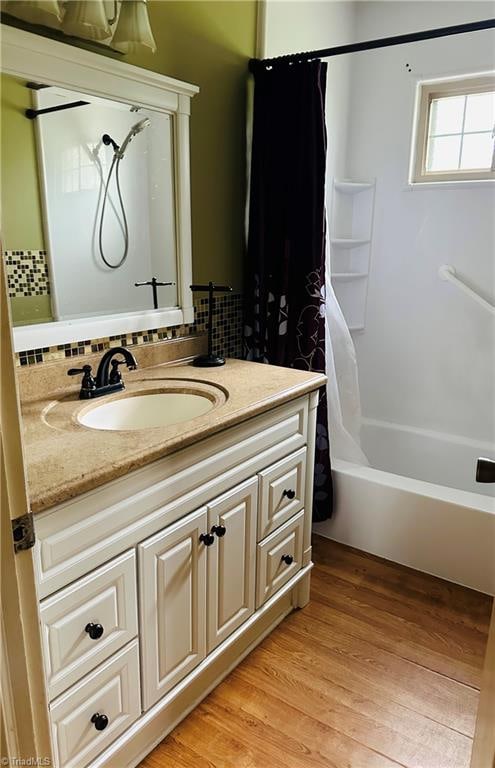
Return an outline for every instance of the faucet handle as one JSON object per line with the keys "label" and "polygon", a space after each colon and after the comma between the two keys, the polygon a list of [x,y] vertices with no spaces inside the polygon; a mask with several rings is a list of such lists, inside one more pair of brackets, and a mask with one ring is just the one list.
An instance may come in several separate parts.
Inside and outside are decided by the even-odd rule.
{"label": "faucet handle", "polygon": [[[119,370],[120,365],[126,364],[125,359],[118,360],[114,358],[111,362],[112,369],[109,376],[109,384],[114,385],[112,384],[122,383],[122,376]],[[129,369],[135,369],[135,366],[133,366]]]}
{"label": "faucet handle", "polygon": [[72,368],[67,371],[67,375],[72,376],[80,374],[83,374],[83,378],[81,384],[81,392],[80,397],[83,399],[90,397],[92,392],[96,389],[96,382],[94,378],[91,374],[92,369],[91,365],[87,364],[80,368]]}
{"label": "faucet handle", "polygon": [[72,376],[77,375],[82,373],[86,376],[90,374],[92,369],[91,365],[87,364],[80,368],[72,368],[67,371],[67,375]]}

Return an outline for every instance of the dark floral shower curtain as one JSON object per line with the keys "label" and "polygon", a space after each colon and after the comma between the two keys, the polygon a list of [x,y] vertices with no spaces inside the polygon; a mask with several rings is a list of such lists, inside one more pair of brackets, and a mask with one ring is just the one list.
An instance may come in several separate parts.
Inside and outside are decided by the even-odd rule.
{"label": "dark floral shower curtain", "polygon": [[[325,114],[326,64],[319,61],[292,64],[282,64],[256,70],[255,77],[247,270],[245,286],[245,326],[244,335],[245,357],[250,360],[325,373],[325,193],[326,137]],[[326,392],[322,389],[318,407],[313,520],[325,520],[332,513],[332,486],[329,451]]]}

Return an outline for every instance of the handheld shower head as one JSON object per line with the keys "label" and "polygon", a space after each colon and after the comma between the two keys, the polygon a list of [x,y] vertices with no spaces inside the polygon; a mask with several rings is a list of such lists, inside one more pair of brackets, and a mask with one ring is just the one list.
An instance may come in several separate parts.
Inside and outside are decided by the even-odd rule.
{"label": "handheld shower head", "polygon": [[118,156],[122,159],[127,148],[127,147],[134,137],[136,135],[142,131],[147,127],[151,125],[151,119],[146,117],[141,120],[132,126],[128,134],[124,140],[118,152]]}
{"label": "handheld shower head", "polygon": [[135,135],[151,125],[151,121],[150,118],[146,117],[137,123],[131,128],[131,132]]}

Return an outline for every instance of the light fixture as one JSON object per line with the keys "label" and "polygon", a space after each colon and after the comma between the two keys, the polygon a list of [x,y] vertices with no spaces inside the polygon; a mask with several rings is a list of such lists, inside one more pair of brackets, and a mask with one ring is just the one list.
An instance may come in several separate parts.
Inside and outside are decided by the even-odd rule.
{"label": "light fixture", "polygon": [[156,44],[152,32],[146,4],[146,0],[122,0],[117,26],[112,42],[113,46],[118,50],[124,53],[129,53],[138,51],[142,48],[148,48],[155,52],[156,50]]}
{"label": "light fixture", "polygon": [[107,19],[104,5],[102,0],[69,0],[66,4],[65,8],[65,13],[62,24],[62,29],[65,34],[81,38],[98,41],[110,38],[112,33]]}
{"label": "light fixture", "polygon": [[126,54],[148,49],[155,53],[156,47],[148,15],[147,0],[6,0],[5,5],[6,12],[28,23],[55,28],[70,36],[111,45],[117,50]]}
{"label": "light fixture", "polygon": [[13,16],[29,23],[59,28],[62,14],[58,0],[10,0],[6,4],[6,12]]}

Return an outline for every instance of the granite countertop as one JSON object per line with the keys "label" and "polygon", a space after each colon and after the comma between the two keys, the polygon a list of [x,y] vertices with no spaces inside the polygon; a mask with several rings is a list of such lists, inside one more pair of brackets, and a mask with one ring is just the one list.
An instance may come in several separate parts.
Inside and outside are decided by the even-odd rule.
{"label": "granite countertop", "polygon": [[[116,395],[105,396],[91,401],[80,401],[74,386],[22,402],[24,445],[31,510],[36,513],[93,489],[167,455],[318,388],[325,383],[326,377],[321,374],[237,360],[228,360],[225,366],[216,368],[196,368],[189,364],[155,366],[124,373],[127,390]],[[93,429],[80,425],[76,417],[83,410],[144,391],[158,392],[176,384],[186,390],[189,383],[215,403],[215,407],[205,414],[181,423],[141,430],[111,431]]]}

